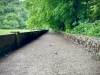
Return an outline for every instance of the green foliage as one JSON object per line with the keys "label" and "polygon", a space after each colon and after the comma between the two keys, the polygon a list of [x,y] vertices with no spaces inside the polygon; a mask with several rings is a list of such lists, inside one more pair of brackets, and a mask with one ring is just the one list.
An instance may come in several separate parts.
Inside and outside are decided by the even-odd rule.
{"label": "green foliage", "polygon": [[18,1],[20,0],[0,0],[0,29],[21,29],[26,28],[25,22],[27,19],[27,15],[26,17],[27,13],[27,12],[24,8],[21,2]]}
{"label": "green foliage", "polygon": [[99,32],[100,26],[100,12],[99,14],[100,10],[100,0],[26,0],[25,2],[25,6],[28,11],[30,12],[28,17],[27,26],[30,29],[37,29],[49,27],[55,30],[60,30],[72,33],[87,35],[91,36],[95,36],[99,37],[100,35],[100,30]]}
{"label": "green foliage", "polygon": [[93,23],[86,23],[88,22],[84,23],[80,22],[80,25],[70,30],[69,32],[75,34],[80,34],[92,36],[100,37],[100,20],[97,20]]}

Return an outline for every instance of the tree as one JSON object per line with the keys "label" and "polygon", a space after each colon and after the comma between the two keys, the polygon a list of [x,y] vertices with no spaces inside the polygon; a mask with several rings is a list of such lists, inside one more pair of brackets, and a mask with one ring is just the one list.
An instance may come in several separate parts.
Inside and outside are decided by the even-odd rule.
{"label": "tree", "polygon": [[[50,26],[52,28],[57,30],[61,30],[65,31],[67,29],[72,29],[77,26],[81,24],[78,22],[82,21],[80,22],[86,22],[84,21],[89,20],[90,23],[94,18],[94,22],[95,20],[99,20],[100,18],[100,6],[99,8],[100,4],[100,0],[26,0],[26,7],[25,5],[26,9],[30,12],[28,19],[27,24],[30,29],[38,28],[39,29],[44,25],[46,24]],[[93,8],[95,9],[92,9]]]}
{"label": "tree", "polygon": [[[0,28],[6,29],[5,28],[9,29],[13,29],[17,27],[17,29],[21,29],[26,28],[25,21],[26,23],[27,17],[27,12],[21,2],[18,1],[20,0],[0,0],[0,22],[1,20],[0,24]],[[14,23],[16,24],[13,23],[13,26],[12,23],[12,22],[16,22]],[[9,24],[10,22],[11,24]],[[15,26],[16,25],[18,26]]]}

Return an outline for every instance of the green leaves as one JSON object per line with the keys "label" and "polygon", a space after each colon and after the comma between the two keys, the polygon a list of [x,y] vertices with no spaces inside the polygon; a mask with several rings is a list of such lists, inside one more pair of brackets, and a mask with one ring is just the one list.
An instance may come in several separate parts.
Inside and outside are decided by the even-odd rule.
{"label": "green leaves", "polygon": [[100,0],[93,0],[95,1],[91,0],[26,0],[26,9],[30,11],[27,23],[27,27],[30,29],[39,29],[44,27],[44,28],[49,26],[51,28],[55,30],[61,30],[65,31],[66,30],[68,32],[81,34],[86,35],[94,36],[98,34],[99,34],[99,26],[95,26],[95,23],[90,23],[92,22],[96,22],[96,20],[100,20]]}
{"label": "green leaves", "polygon": [[4,28],[9,29],[17,29],[15,28],[19,29],[20,28],[21,29],[26,27],[25,22],[27,20],[27,16],[25,15],[27,15],[27,11],[26,10],[25,11],[23,6],[22,3],[19,2],[19,0],[0,0],[0,22],[1,20],[0,25],[0,29],[3,29],[1,28],[6,29]]}
{"label": "green leaves", "polygon": [[71,33],[76,34],[80,34],[92,36],[100,37],[100,20],[98,20],[93,23],[87,23],[89,22],[84,23],[80,22],[80,25],[76,27],[69,31]]}

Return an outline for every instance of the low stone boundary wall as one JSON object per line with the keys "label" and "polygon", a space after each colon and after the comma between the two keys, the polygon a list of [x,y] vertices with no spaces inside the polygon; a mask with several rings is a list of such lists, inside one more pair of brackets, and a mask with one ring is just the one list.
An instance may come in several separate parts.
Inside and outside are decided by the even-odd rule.
{"label": "low stone boundary wall", "polygon": [[20,33],[18,32],[12,32],[11,34],[1,35],[0,36],[0,56],[10,51],[20,47],[29,42],[37,38],[47,32],[49,30],[40,30],[38,31],[33,31]]}
{"label": "low stone boundary wall", "polygon": [[65,38],[83,47],[85,48],[83,49],[89,50],[87,51],[97,54],[95,53],[100,53],[100,38],[98,38],[87,36],[74,34],[64,33],[66,32],[61,32],[64,36]]}

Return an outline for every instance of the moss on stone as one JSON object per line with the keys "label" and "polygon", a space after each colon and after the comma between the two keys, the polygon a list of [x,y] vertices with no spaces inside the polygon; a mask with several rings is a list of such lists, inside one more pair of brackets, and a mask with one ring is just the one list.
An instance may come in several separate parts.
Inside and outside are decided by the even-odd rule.
{"label": "moss on stone", "polygon": [[96,54],[92,56],[92,59],[96,61],[100,61],[100,54]]}

